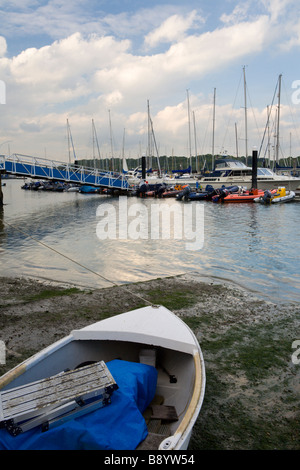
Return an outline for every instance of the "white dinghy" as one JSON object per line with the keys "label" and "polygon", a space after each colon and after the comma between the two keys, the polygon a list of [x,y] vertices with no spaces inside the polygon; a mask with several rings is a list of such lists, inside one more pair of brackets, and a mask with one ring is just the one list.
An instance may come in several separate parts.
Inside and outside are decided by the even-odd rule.
{"label": "white dinghy", "polygon": [[187,449],[193,428],[203,402],[205,386],[205,367],[199,343],[190,328],[179,318],[163,306],[149,306],[109,318],[72,332],[66,337],[41,351],[2,376],[0,380],[0,449],[109,449],[118,450],[149,449],[172,450]]}

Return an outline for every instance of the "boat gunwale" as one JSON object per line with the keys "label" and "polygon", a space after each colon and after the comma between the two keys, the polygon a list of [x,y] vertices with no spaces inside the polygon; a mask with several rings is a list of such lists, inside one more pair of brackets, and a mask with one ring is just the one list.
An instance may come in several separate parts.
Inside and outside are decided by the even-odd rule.
{"label": "boat gunwale", "polygon": [[204,362],[203,356],[201,350],[197,351],[194,351],[194,357],[195,377],[192,397],[186,412],[178,427],[172,436],[170,436],[163,440],[159,446],[159,450],[175,450],[180,448],[180,442],[185,440],[188,436],[188,435],[192,430],[195,422],[201,409],[204,397],[205,386],[206,380]]}
{"label": "boat gunwale", "polygon": [[72,335],[68,335],[46,347],[35,354],[26,359],[22,362],[4,374],[0,378],[0,391],[14,380],[20,376],[34,366],[45,359],[49,356],[69,343],[73,340]]}

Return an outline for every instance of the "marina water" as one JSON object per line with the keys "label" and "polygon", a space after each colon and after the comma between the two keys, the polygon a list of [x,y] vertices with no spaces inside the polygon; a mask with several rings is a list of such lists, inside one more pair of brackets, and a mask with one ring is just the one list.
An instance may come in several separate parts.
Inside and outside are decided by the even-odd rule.
{"label": "marina water", "polygon": [[[193,230],[203,230],[203,244],[196,249],[187,249],[186,239],[173,236],[174,226],[169,237],[152,237],[150,224],[146,228],[148,235],[140,238],[127,233],[128,237],[112,236],[99,236],[99,225],[101,208],[109,207],[116,215],[120,204],[119,198],[96,194],[83,194],[72,192],[29,191],[21,189],[23,179],[7,179],[3,188],[4,206],[0,219],[0,276],[22,276],[39,278],[86,287],[108,287],[112,285],[144,281],[161,277],[191,273],[203,280],[228,281],[252,291],[264,299],[279,302],[300,302],[300,239],[299,222],[300,204],[296,202],[286,204],[266,206],[254,203],[234,204],[216,204],[210,201],[193,202],[202,206],[203,225],[194,224]],[[132,204],[137,204],[148,213],[157,204],[165,204],[181,213],[190,202],[184,202],[173,199],[139,199],[130,196],[126,202],[129,211]],[[194,209],[191,217],[196,217]],[[137,224],[137,217],[133,222]]]}

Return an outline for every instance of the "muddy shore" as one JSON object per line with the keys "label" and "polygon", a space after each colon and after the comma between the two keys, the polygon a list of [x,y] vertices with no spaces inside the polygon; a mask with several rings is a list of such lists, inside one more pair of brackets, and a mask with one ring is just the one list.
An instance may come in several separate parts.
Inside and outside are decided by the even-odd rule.
{"label": "muddy shore", "polygon": [[191,450],[261,450],[265,449],[300,450],[299,424],[300,384],[300,364],[294,364],[292,343],[300,337],[299,326],[300,304],[277,305],[260,299],[240,288],[215,282],[201,282],[190,274],[111,288],[84,290],[33,279],[19,278],[1,278],[0,317],[0,340],[4,341],[6,348],[6,364],[0,367],[0,375],[39,350],[68,334],[74,328],[79,328],[104,318],[146,305],[146,301],[164,305],[185,320],[196,334],[203,352],[206,368],[206,391],[203,406],[195,427],[190,444]]}

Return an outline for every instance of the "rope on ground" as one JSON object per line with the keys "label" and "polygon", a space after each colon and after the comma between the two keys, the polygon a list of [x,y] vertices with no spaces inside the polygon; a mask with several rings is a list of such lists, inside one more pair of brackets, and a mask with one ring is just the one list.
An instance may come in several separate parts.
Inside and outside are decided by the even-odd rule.
{"label": "rope on ground", "polygon": [[3,223],[13,229],[18,231],[27,237],[40,244],[48,249],[65,258],[70,261],[86,270],[99,277],[103,280],[110,283],[114,286],[120,288],[124,290],[131,295],[136,297],[143,301],[151,306],[155,306],[152,302],[138,294],[132,292],[125,286],[118,284],[95,271],[66,255],[62,253],[50,246],[32,236],[23,230],[5,221]]}

